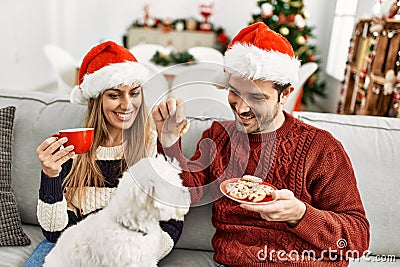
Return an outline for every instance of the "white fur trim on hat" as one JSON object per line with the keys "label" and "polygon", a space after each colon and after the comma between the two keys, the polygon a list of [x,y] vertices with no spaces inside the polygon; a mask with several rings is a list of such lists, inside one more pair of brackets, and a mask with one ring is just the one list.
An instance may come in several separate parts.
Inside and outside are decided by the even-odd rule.
{"label": "white fur trim on hat", "polygon": [[254,80],[264,80],[273,81],[282,84],[291,83],[292,85],[298,83],[298,73],[300,65],[300,61],[296,58],[293,58],[286,54],[271,50],[264,50],[250,44],[235,43],[232,47],[225,52],[224,58],[227,71],[236,77],[242,77]]}
{"label": "white fur trim on hat", "polygon": [[80,84],[80,88],[76,88],[80,91],[81,95],[74,88],[71,94],[71,103],[73,99],[78,100],[86,99],[86,101],[91,98],[96,98],[104,91],[108,89],[113,88],[119,85],[129,85],[135,83],[142,84],[149,78],[151,73],[150,70],[141,64],[136,62],[126,61],[126,62],[110,64],[90,74],[86,74],[83,79],[82,83]]}
{"label": "white fur trim on hat", "polygon": [[88,101],[83,96],[82,90],[80,89],[78,85],[75,85],[70,94],[70,101],[71,103],[84,105],[87,104]]}

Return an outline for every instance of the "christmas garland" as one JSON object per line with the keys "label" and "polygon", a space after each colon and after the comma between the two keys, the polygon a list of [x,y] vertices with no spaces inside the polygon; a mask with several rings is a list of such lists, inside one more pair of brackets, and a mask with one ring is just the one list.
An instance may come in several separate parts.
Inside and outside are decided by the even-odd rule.
{"label": "christmas garland", "polygon": [[195,60],[192,54],[188,53],[187,51],[179,52],[174,52],[174,51],[168,54],[162,53],[158,51],[156,51],[156,52],[151,59],[151,61],[158,65],[166,66],[171,65],[183,63],[193,63]]}

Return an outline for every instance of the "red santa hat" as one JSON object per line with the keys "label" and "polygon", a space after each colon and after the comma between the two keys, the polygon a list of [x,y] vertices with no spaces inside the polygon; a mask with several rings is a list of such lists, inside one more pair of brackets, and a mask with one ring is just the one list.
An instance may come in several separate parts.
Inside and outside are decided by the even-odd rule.
{"label": "red santa hat", "polygon": [[273,81],[280,84],[285,84],[289,83],[294,84],[298,81],[298,73],[300,65],[300,61],[295,57],[293,49],[291,45],[286,38],[272,30],[265,23],[259,22],[248,26],[240,31],[232,40],[229,45],[224,57],[227,72],[234,76],[255,80],[264,80]]}
{"label": "red santa hat", "polygon": [[96,98],[105,90],[121,85],[128,85],[136,83],[141,84],[148,78],[150,77],[150,71],[144,66],[137,62],[136,58],[125,48],[111,41],[107,41],[95,46],[88,52],[84,58],[80,68],[78,85],[73,88],[70,97],[70,102],[78,104],[86,104],[90,98]]}

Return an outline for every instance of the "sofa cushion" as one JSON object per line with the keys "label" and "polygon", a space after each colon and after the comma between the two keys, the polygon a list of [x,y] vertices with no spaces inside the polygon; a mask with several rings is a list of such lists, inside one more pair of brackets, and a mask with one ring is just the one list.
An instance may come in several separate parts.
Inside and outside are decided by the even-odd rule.
{"label": "sofa cushion", "polygon": [[395,118],[375,117],[370,116],[329,114],[306,112],[296,112],[294,116],[307,123],[328,131],[341,142],[348,154],[352,163],[355,173],[361,197],[366,211],[366,215],[370,223],[370,231],[371,237],[369,251],[376,255],[393,255],[400,256],[400,245],[398,233],[400,233],[400,202],[398,199],[396,191],[400,188],[400,181],[399,177],[400,169],[399,158],[400,136],[400,120]]}
{"label": "sofa cushion", "polygon": [[392,255],[382,255],[376,256],[370,255],[370,256],[357,259],[351,259],[349,262],[349,266],[352,267],[378,267],[376,266],[393,267],[400,266],[400,259],[396,258]]}
{"label": "sofa cushion", "polygon": [[0,248],[0,266],[5,267],[12,267],[23,266],[26,261],[33,251],[37,246],[44,238],[40,227],[36,225],[21,224],[25,233],[30,237],[31,243],[29,246],[6,246]]}
{"label": "sofa cushion", "polygon": [[182,151],[185,157],[188,159],[193,155],[196,149],[197,144],[200,139],[202,135],[203,131],[210,127],[212,123],[215,120],[212,118],[199,118],[187,117],[190,122],[190,126],[186,134],[182,136]]}
{"label": "sofa cushion", "polygon": [[213,252],[201,251],[185,249],[175,249],[165,258],[159,262],[158,266],[163,267],[186,267],[191,266],[212,267],[219,266],[213,260]]}
{"label": "sofa cushion", "polygon": [[12,153],[12,142],[15,107],[11,106],[0,109],[0,246],[22,246],[30,244],[30,240],[24,232],[21,226],[21,220],[17,208],[15,197],[11,187]]}
{"label": "sofa cushion", "polygon": [[177,248],[181,248],[197,250],[209,251],[213,251],[213,248],[211,244],[211,239],[215,232],[215,228],[213,226],[211,222],[212,203],[202,206],[196,207],[192,207],[189,212],[185,217],[185,220],[183,230],[181,237],[176,245]]}
{"label": "sofa cushion", "polygon": [[86,107],[69,103],[69,96],[58,96],[44,93],[25,91],[20,91],[0,90],[0,107],[11,105],[16,107],[14,128],[12,182],[17,203],[22,222],[34,224],[37,224],[36,211],[40,178],[41,165],[36,154],[36,150],[40,143],[51,135],[61,129],[77,127],[81,127],[85,113]]}

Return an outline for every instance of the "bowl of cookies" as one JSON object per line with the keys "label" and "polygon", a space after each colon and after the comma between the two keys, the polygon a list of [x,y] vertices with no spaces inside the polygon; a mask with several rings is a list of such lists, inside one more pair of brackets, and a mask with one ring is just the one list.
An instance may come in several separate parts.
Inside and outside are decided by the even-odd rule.
{"label": "bowl of cookies", "polygon": [[249,175],[244,175],[243,177],[237,178],[233,178],[223,181],[220,185],[220,189],[223,194],[227,197],[237,202],[245,204],[265,204],[273,202],[272,196],[272,192],[278,189],[274,186],[264,181],[260,178],[255,176]]}

